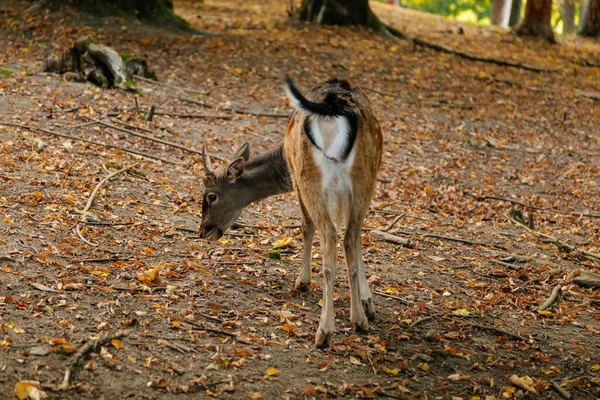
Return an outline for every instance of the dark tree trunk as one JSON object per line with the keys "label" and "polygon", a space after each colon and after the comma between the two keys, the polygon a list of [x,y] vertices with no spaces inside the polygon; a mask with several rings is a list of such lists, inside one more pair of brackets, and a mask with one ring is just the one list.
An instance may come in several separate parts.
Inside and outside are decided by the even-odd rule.
{"label": "dark tree trunk", "polygon": [[370,27],[378,31],[382,29],[383,25],[371,10],[369,6],[368,0],[303,0],[299,13],[300,19],[311,22],[323,25],[356,25]]}
{"label": "dark tree trunk", "polygon": [[133,18],[169,27],[182,29],[191,30],[190,26],[182,19],[174,13],[172,0],[40,0],[40,2],[49,3],[52,5],[69,5],[89,14],[100,16],[107,16],[114,15],[129,18]]}
{"label": "dark tree trunk", "polygon": [[521,16],[522,4],[522,0],[513,0],[511,5],[511,9],[509,21],[509,26],[512,27],[516,25],[520,20]]}
{"label": "dark tree trunk", "polygon": [[562,11],[561,9],[563,24],[563,34],[567,34],[573,32],[575,28],[574,19],[575,21],[575,7],[574,0],[563,0],[562,5]]}
{"label": "dark tree trunk", "polygon": [[584,36],[595,37],[600,37],[600,0],[590,0],[588,4],[587,10],[584,19],[583,25],[580,34]]}
{"label": "dark tree trunk", "polygon": [[525,15],[523,22],[515,29],[518,35],[539,37],[551,43],[556,43],[553,30],[551,24],[552,0],[527,0]]}

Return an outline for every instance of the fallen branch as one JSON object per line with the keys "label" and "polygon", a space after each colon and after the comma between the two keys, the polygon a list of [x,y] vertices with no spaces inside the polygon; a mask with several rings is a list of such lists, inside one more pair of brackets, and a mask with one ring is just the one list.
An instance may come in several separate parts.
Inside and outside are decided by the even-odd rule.
{"label": "fallen branch", "polygon": [[204,92],[194,89],[181,87],[163,82],[154,80],[137,75],[133,75],[133,76],[136,80],[140,80],[145,82],[167,87],[182,91],[187,92],[195,93],[203,95],[207,95],[211,92]]}
{"label": "fallen branch", "polygon": [[112,341],[114,339],[119,339],[128,335],[125,333],[127,332],[119,331],[114,334],[107,334],[97,339],[91,341],[82,346],[71,358],[66,369],[65,374],[63,381],[60,387],[62,391],[67,390],[69,386],[69,382],[72,370],[82,358],[85,355],[89,352],[95,350],[98,345],[102,345]]}
{"label": "fallen branch", "polygon": [[505,250],[507,249],[504,246],[496,245],[492,243],[475,241],[470,240],[466,239],[452,237],[436,234],[431,234],[422,232],[403,230],[397,229],[396,232],[408,235],[417,235],[425,237],[434,238],[450,241],[458,242],[473,245],[491,246]]}
{"label": "fallen branch", "polygon": [[[230,107],[225,110],[229,110],[239,114],[246,114],[256,116],[268,117],[279,118],[288,118],[290,114],[264,113]],[[208,103],[200,101],[193,99],[183,97],[179,97],[181,101],[190,103],[217,110],[218,106],[212,105]]]}
{"label": "fallen branch", "polygon": [[596,262],[600,262],[600,254],[594,253],[589,251],[583,250],[575,246],[569,244],[551,236],[547,235],[535,230],[528,227],[503,214],[499,214],[503,217],[512,223],[526,230],[535,236],[541,237],[556,245],[560,251],[567,252],[574,252],[578,253],[589,260]]}
{"label": "fallen branch", "polygon": [[490,263],[500,265],[513,270],[520,270],[523,268],[514,264],[498,260],[493,259],[489,259]]}
{"label": "fallen branch", "polygon": [[217,119],[228,120],[232,119],[232,116],[228,115],[220,115],[198,114],[184,114],[176,113],[160,112],[156,112],[153,114],[160,116],[167,116],[181,118],[192,118],[213,119]]}
{"label": "fallen branch", "polygon": [[404,212],[396,217],[386,228],[379,230],[382,232],[389,232],[398,221],[402,218],[408,214],[408,212]]}
{"label": "fallen branch", "polygon": [[558,383],[554,381],[551,381],[552,386],[562,397],[566,399],[570,399],[571,397],[570,393],[565,389]]}
{"label": "fallen branch", "polygon": [[85,243],[93,247],[99,246],[97,245],[99,244],[88,241],[83,235],[80,229],[80,225],[82,225],[78,223],[75,227],[75,231],[80,240],[81,240]]}
{"label": "fallen branch", "polygon": [[162,144],[195,154],[202,156],[202,152],[197,150],[192,149],[188,146],[186,146],[176,143],[156,138],[151,137],[137,132],[111,124],[101,120],[98,120],[88,116],[83,115],[81,116],[85,118],[96,123],[104,126],[108,128],[114,129],[125,133],[151,141]]}
{"label": "fallen branch", "polygon": [[435,43],[417,37],[412,39],[413,42],[418,45],[462,57],[473,61],[477,61],[497,64],[497,65],[513,67],[527,70],[535,72],[556,72],[560,69],[551,69],[532,66],[508,60],[491,57],[481,56],[476,54],[455,49],[450,47]]}
{"label": "fallen branch", "polygon": [[399,297],[391,295],[378,291],[374,291],[374,293],[379,295],[383,297],[390,298],[398,301],[403,304],[407,305],[411,305],[412,303]]}
{"label": "fallen branch", "polygon": [[105,147],[110,148],[118,149],[128,153],[137,155],[156,160],[164,162],[168,164],[175,165],[184,165],[183,163],[171,161],[160,157],[115,145],[107,144],[73,136],[61,133],[50,131],[42,128],[30,126],[25,125],[16,123],[0,121],[0,125],[10,126],[28,130],[31,131],[38,131],[43,132],[49,135],[66,138],[91,144]]}
{"label": "fallen branch", "polygon": [[421,318],[413,322],[409,325],[409,328],[413,328],[418,325],[425,322],[426,322],[434,319],[433,318],[432,316],[428,316]]}
{"label": "fallen branch", "polygon": [[581,212],[566,212],[558,210],[539,207],[527,204],[520,201],[508,198],[495,196],[486,196],[488,195],[480,196],[463,190],[463,194],[473,198],[478,201],[493,200],[503,201],[519,205],[523,207],[535,210],[542,211],[549,213],[564,215],[568,215],[581,216],[593,218],[600,218],[600,214],[596,214]]}
{"label": "fallen branch", "polygon": [[382,240],[392,243],[401,245],[408,248],[416,248],[416,242],[412,240],[399,237],[380,230],[371,230],[370,233],[373,237]]}
{"label": "fallen branch", "polygon": [[193,321],[189,321],[185,320],[183,321],[187,323],[194,326],[196,329],[192,329],[192,331],[204,331],[218,334],[233,337],[237,337],[237,335],[236,334],[217,329],[207,328]]}
{"label": "fallen branch", "polygon": [[512,333],[495,327],[486,326],[472,323],[466,322],[463,321],[463,323],[469,326],[480,329],[489,331],[503,336],[507,336],[515,339],[527,342],[529,339],[526,338],[517,334]]}
{"label": "fallen branch", "polygon": [[115,176],[123,172],[135,167],[141,163],[137,163],[130,166],[121,169],[108,175],[98,183],[92,192],[83,210],[80,211],[80,213],[85,214],[90,210],[94,200],[100,188],[109,180]]}
{"label": "fallen branch", "polygon": [[543,311],[549,308],[556,300],[561,291],[563,285],[559,284],[554,287],[550,296],[538,309],[538,311]]}

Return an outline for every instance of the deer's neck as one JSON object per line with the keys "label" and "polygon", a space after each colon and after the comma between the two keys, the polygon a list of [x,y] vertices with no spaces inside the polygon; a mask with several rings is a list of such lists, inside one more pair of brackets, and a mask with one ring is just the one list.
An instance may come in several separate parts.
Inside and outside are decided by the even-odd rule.
{"label": "deer's neck", "polygon": [[272,150],[268,151],[250,159],[245,166],[245,170],[241,177],[236,181],[236,186],[240,191],[240,195],[243,195],[247,204],[259,201],[270,196],[292,191],[293,187],[291,178],[287,163],[284,157],[283,144]]}

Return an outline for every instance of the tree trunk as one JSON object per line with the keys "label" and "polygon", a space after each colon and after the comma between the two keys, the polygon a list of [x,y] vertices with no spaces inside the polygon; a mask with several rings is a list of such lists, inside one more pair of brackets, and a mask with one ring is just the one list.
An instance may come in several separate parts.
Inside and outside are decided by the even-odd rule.
{"label": "tree trunk", "polygon": [[522,0],[512,0],[509,22],[510,23],[508,23],[510,27],[515,27],[513,26],[517,25],[520,20],[521,16],[522,4]]}
{"label": "tree trunk", "polygon": [[589,0],[589,1],[582,28],[580,34],[584,36],[595,37],[600,37],[600,0]]}
{"label": "tree trunk", "polygon": [[356,25],[370,27],[380,31],[382,24],[370,9],[368,0],[303,0],[299,13],[300,19],[322,25]]}
{"label": "tree trunk", "polygon": [[491,24],[503,27],[507,27],[510,15],[512,0],[493,0],[491,14]]}
{"label": "tree trunk", "polygon": [[562,14],[563,26],[563,34],[573,33],[575,26],[574,22],[575,18],[575,7],[574,0],[563,0],[561,10]]}
{"label": "tree trunk", "polygon": [[556,43],[553,30],[551,24],[552,0],[527,0],[526,6],[525,17],[523,21],[516,29],[517,35],[528,36],[534,36],[539,37],[551,43]]}
{"label": "tree trunk", "polygon": [[[187,30],[192,30],[188,23],[179,17],[174,13],[172,0],[50,0],[49,3],[54,6],[61,5],[69,5],[74,7],[81,11],[98,16],[108,16],[113,15],[137,19],[148,22],[158,24],[162,26]],[[39,4],[43,2],[48,3],[48,0],[40,0]]]}

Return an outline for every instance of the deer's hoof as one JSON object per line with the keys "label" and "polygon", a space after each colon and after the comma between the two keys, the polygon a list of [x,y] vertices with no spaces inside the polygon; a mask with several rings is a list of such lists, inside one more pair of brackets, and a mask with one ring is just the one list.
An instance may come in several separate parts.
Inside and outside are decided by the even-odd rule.
{"label": "deer's hoof", "polygon": [[362,304],[365,314],[369,320],[374,320],[376,315],[375,310],[375,308],[371,297],[361,300]]}
{"label": "deer's hoof", "polygon": [[308,290],[310,286],[310,281],[308,282],[303,282],[299,280],[297,280],[295,284],[295,289],[304,292]]}
{"label": "deer's hoof", "polygon": [[365,332],[369,330],[369,326],[368,319],[365,317],[363,320],[355,322],[353,322],[353,326],[355,331],[361,332]]}
{"label": "deer's hoof", "polygon": [[315,346],[318,348],[324,348],[329,347],[330,343],[330,340],[332,336],[333,332],[326,332],[325,329],[319,328],[317,331],[315,341]]}

